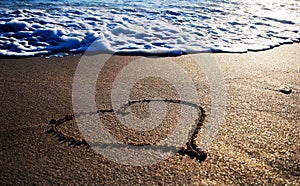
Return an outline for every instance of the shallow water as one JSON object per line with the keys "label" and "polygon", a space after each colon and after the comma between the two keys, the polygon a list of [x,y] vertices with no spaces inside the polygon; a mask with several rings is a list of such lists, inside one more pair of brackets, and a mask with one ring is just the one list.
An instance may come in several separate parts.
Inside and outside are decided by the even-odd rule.
{"label": "shallow water", "polygon": [[148,1],[144,0],[114,1],[109,0],[95,1],[83,0],[85,1],[73,0],[62,1],[54,0],[49,0],[18,1],[14,2],[6,0],[0,2],[0,56],[25,56],[73,53],[80,53],[89,50],[116,52],[170,54],[180,55],[186,53],[200,52],[208,49],[213,51],[224,52],[243,52],[269,49],[282,44],[300,41],[300,1],[294,0],[281,1],[277,0],[265,0],[243,1],[233,0],[229,1],[223,0],[167,0],[163,1],[159,0]]}

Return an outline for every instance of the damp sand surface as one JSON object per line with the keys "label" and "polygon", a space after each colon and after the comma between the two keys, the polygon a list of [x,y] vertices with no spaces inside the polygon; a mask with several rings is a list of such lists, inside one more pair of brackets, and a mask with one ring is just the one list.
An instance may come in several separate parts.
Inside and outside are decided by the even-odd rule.
{"label": "damp sand surface", "polygon": [[[1,124],[1,154],[0,158],[1,166],[0,183],[5,184],[119,184],[129,185],[149,184],[228,185],[253,184],[292,185],[299,185],[299,176],[300,168],[299,155],[300,83],[299,79],[300,65],[299,44],[282,46],[268,51],[240,54],[213,54],[223,74],[227,95],[226,113],[223,122],[223,126],[207,151],[207,157],[204,161],[200,162],[185,155],[176,154],[167,159],[155,164],[147,166],[128,166],[113,162],[83,145],[74,146],[61,141],[54,135],[47,133],[50,128],[49,120],[62,118],[73,112],[72,101],[72,85],[75,71],[81,55],[47,59],[38,57],[28,58],[0,59],[1,79],[1,110],[0,114]],[[97,87],[96,101],[98,109],[111,109],[109,86],[117,72],[124,66],[141,56],[115,56],[113,62],[105,67],[111,75],[99,76]],[[209,117],[210,108],[209,104],[210,98],[208,88],[203,74],[199,73],[193,64],[189,62],[187,56],[172,58],[184,67],[190,74],[194,74],[193,80],[197,82],[198,92],[202,99],[202,106],[207,112]],[[115,130],[115,135],[123,141],[136,139],[129,135],[137,135],[137,139],[146,141],[158,139],[168,133],[170,129],[162,127],[161,132],[157,131],[143,139],[137,134],[130,131]],[[67,125],[62,125],[60,130],[79,138],[83,137],[75,123]],[[143,105],[137,105],[134,109],[138,111],[137,115],[142,118],[149,114]],[[173,105],[174,109],[169,111],[171,121],[175,121],[178,116],[176,111],[177,107]],[[142,96],[139,91],[145,90],[137,86],[131,98],[138,98]],[[147,85],[155,87],[164,83],[154,80],[150,80]],[[176,92],[162,92],[166,97],[176,99]],[[108,128],[114,126],[110,121],[112,117],[107,116],[105,120]],[[293,91],[281,92],[283,86],[287,87]]]}

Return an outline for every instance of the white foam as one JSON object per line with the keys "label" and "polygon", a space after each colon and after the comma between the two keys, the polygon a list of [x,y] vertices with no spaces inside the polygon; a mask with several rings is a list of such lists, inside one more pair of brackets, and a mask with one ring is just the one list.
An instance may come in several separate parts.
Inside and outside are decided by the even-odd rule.
{"label": "white foam", "polygon": [[[200,52],[209,49],[221,52],[245,52],[249,50],[265,50],[284,43],[299,42],[300,38],[300,8],[300,2],[295,0],[289,0],[284,3],[275,0],[263,1],[258,0],[243,2],[235,0],[229,2],[220,0],[196,1],[191,2],[187,0],[181,1],[128,1],[129,5],[121,2],[112,3],[107,0],[97,2],[85,0],[79,4],[76,0],[66,2],[40,1],[36,0],[35,4],[20,4],[9,1],[0,8],[0,56],[23,56],[46,55],[83,52],[89,48],[90,51],[130,52],[134,53],[177,54]],[[16,11],[14,5],[19,7]]]}

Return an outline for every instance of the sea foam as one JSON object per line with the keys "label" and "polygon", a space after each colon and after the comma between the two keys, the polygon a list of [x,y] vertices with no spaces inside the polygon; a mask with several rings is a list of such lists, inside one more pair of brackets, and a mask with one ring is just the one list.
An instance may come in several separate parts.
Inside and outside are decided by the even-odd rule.
{"label": "sea foam", "polygon": [[296,0],[289,0],[282,2],[274,0],[264,1],[255,0],[250,2],[213,0],[175,1],[152,1],[136,0],[112,2],[104,0],[100,2],[71,0],[66,2],[49,1],[41,1],[37,0],[29,4],[22,1],[13,2],[4,0],[0,4],[0,56],[46,56],[59,54],[82,53],[87,50],[96,51],[105,51],[121,53],[166,54],[178,55],[209,50],[216,52],[242,52],[264,50],[287,43],[300,42],[300,36],[300,2]]}

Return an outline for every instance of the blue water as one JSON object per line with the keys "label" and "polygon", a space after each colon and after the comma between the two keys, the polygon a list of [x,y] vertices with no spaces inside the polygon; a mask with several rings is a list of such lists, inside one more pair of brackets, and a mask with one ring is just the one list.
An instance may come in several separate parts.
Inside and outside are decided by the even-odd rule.
{"label": "blue water", "polygon": [[68,0],[64,1],[54,0],[11,1],[4,0],[0,1],[0,56],[36,56],[63,55],[73,53],[81,53],[87,50],[129,53],[182,54],[200,52],[208,49],[219,52],[241,52],[265,50],[284,44],[300,41],[300,1],[296,0],[254,0],[250,1],[232,0],[154,0],[150,1],[142,0],[113,1],[109,0],[94,1],[88,0]]}

